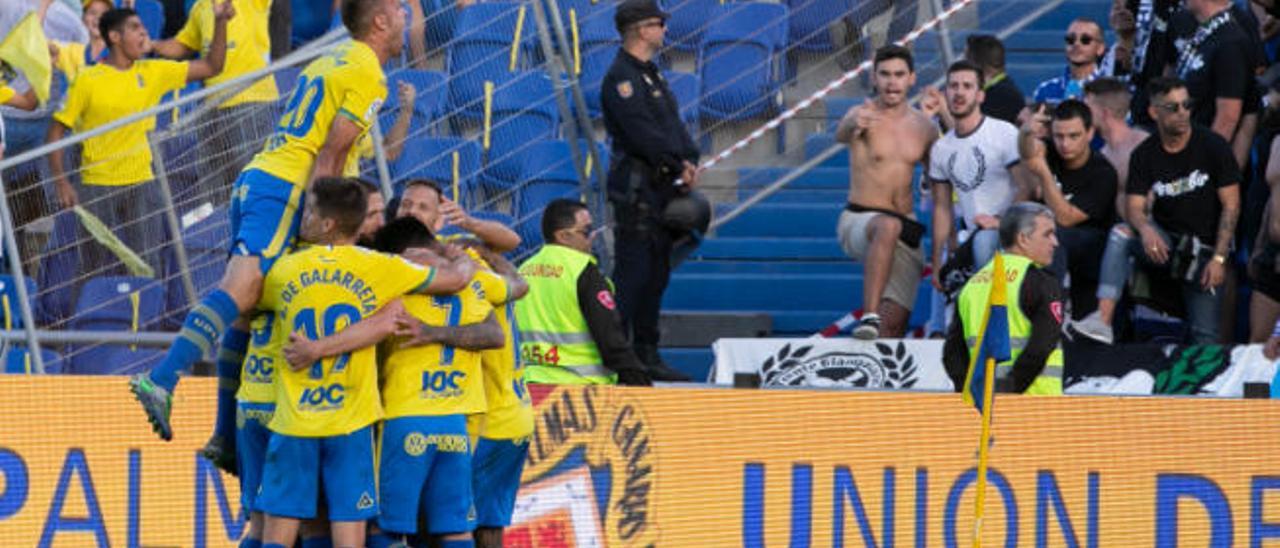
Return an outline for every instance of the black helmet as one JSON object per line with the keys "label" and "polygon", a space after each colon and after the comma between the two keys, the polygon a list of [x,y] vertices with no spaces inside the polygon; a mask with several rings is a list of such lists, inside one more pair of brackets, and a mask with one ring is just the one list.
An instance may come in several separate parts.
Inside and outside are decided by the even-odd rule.
{"label": "black helmet", "polygon": [[665,227],[673,232],[684,233],[696,232],[705,234],[709,228],[712,216],[712,207],[709,201],[701,192],[691,191],[686,194],[677,196],[670,201],[664,210],[662,219]]}

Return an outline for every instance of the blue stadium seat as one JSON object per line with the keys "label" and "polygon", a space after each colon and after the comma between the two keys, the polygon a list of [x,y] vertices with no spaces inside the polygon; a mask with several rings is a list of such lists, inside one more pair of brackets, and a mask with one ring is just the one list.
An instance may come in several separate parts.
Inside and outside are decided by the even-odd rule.
{"label": "blue stadium seat", "polygon": [[698,107],[700,102],[701,86],[698,76],[694,74],[674,71],[665,71],[663,75],[667,82],[678,103],[681,120],[689,127],[691,135],[696,135],[698,129],[697,124]]}
{"label": "blue stadium seat", "polygon": [[[30,358],[30,354],[25,346],[12,344],[7,347],[3,355],[4,371],[9,374],[35,374],[34,366]],[[64,361],[58,353],[42,346],[41,355],[46,374],[58,374],[63,372],[64,366]]]}
{"label": "blue stadium seat", "polygon": [[[193,132],[180,130],[172,135],[162,135],[159,142],[161,153],[175,202],[181,203],[192,198],[198,191],[196,184],[199,179],[200,154],[204,152],[198,145],[197,135]],[[155,134],[160,135],[170,128],[182,123],[200,107],[200,102],[194,102],[180,107],[169,109],[156,115],[156,125]],[[168,92],[162,97],[161,102],[168,102],[199,91],[203,85],[198,82],[193,82],[180,89]]]}
{"label": "blue stadium seat", "polygon": [[[70,328],[78,330],[120,331],[145,331],[158,325],[165,305],[164,286],[156,280],[136,277],[101,277],[91,279],[82,286]],[[131,348],[127,345],[94,344],[90,345],[77,345],[69,354],[71,372],[83,374],[118,374],[151,362],[155,358],[149,350]]]}
{"label": "blue stadium seat", "polygon": [[399,113],[399,82],[406,82],[414,86],[416,93],[413,109],[414,113],[410,133],[419,133],[430,124],[434,124],[445,113],[445,100],[447,93],[447,76],[441,72],[410,69],[404,69],[392,73],[388,80],[388,96],[381,109],[379,119],[384,134],[390,130]]}
{"label": "blue stadium seat", "polygon": [[166,18],[163,5],[157,0],[135,0],[134,4],[134,8],[152,40],[158,40],[162,38],[163,30],[165,26]]}
{"label": "blue stadium seat", "polygon": [[459,185],[465,204],[474,204],[478,201],[476,182],[481,166],[481,149],[479,144],[473,141],[455,137],[437,137],[415,136],[409,138],[406,142],[401,155],[391,168],[397,196],[401,193],[405,180],[421,178],[433,180],[448,186],[452,184],[454,169],[454,152],[457,152]]}
{"label": "blue stadium seat", "polygon": [[457,22],[457,0],[421,0],[423,11],[426,16],[426,41],[429,48],[435,49],[444,47],[453,39]]}
{"label": "blue stadium seat", "polygon": [[667,45],[679,51],[691,52],[698,49],[708,25],[712,25],[719,13],[719,9],[722,4],[721,0],[661,0],[662,9],[672,15],[667,21]]}
{"label": "blue stadium seat", "polygon": [[554,138],[558,135],[560,119],[550,78],[543,71],[524,71],[513,75],[500,84],[494,94],[492,110],[492,125],[489,146],[486,152],[486,166],[483,183],[490,189],[497,190],[511,186],[516,182],[520,166],[517,154],[532,144]]}
{"label": "blue stadium seat", "polygon": [[[229,214],[226,208],[215,208],[210,214],[183,229],[182,236],[197,298],[201,297],[216,288],[224,273],[228,251],[228,244],[231,238]],[[174,256],[166,269],[166,290],[167,310],[166,319],[175,322],[181,322],[190,303]],[[175,331],[181,325],[170,325]]]}
{"label": "blue stadium seat", "polygon": [[560,4],[566,27],[574,44],[574,50],[569,57],[581,86],[590,117],[597,120],[600,116],[601,83],[617,54],[621,42],[614,26],[614,16],[616,9],[613,4],[593,5],[585,0],[579,0],[568,4]]}
{"label": "blue stadium seat", "polygon": [[779,55],[785,47],[787,10],[782,4],[759,2],[739,2],[722,5],[702,40],[698,55],[698,68],[702,84],[701,114],[705,118],[716,120],[743,120],[776,112],[781,105],[778,86],[785,72],[785,55]]}
{"label": "blue stadium seat", "polygon": [[[7,329],[19,329],[25,325],[22,317],[16,282],[12,275],[0,275],[0,328]],[[25,281],[28,298],[32,300],[33,315],[35,313],[35,297],[37,293],[36,284],[31,278],[27,277]],[[37,314],[37,324],[39,322]]]}
{"label": "blue stadium seat", "polygon": [[80,229],[80,224],[74,213],[68,210],[63,210],[53,216],[53,229],[39,257],[39,266],[36,278],[37,284],[42,290],[36,299],[37,305],[38,323],[44,326],[55,327],[65,327],[65,322],[72,317],[77,293],[77,278],[80,274],[80,239],[87,237]]}
{"label": "blue stadium seat", "polygon": [[849,0],[786,0],[785,5],[789,8],[788,27],[788,42],[791,47],[802,51],[817,52],[828,52],[836,48],[829,28],[835,15],[849,13],[851,8]]}
{"label": "blue stadium seat", "polygon": [[[484,104],[484,85],[485,81],[498,82],[506,79],[511,72],[524,68],[533,49],[535,28],[532,17],[522,4],[498,1],[473,4],[460,10],[454,37],[448,48],[446,65],[449,76],[449,107],[466,120],[477,121],[482,120]],[[511,55],[514,48],[515,52],[514,67]],[[518,33],[520,42],[513,48]]]}
{"label": "blue stadium seat", "polygon": [[551,140],[532,144],[520,154],[518,179],[522,182],[515,214],[517,231],[522,237],[522,247],[538,247],[542,242],[540,231],[541,212],[547,203],[558,198],[577,198],[582,194],[569,142],[562,140]]}

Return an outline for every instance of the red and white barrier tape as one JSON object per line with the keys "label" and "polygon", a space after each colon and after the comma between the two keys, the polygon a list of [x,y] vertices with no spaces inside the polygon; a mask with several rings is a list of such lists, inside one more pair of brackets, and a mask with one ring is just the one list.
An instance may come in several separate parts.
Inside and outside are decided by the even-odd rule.
{"label": "red and white barrier tape", "polygon": [[[867,60],[829,83],[819,90],[764,124],[728,148],[702,163],[700,169],[707,169],[723,161],[762,137],[816,102],[859,75],[871,67],[871,61]],[[972,0],[961,0],[910,32],[895,44],[905,46],[916,40],[920,35],[936,26],[974,1]]]}

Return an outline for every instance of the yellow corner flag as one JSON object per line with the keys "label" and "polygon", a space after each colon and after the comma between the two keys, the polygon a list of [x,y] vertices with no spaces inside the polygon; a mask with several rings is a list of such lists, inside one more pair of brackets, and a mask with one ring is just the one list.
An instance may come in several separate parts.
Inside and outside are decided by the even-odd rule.
{"label": "yellow corner flag", "polygon": [[997,363],[1009,360],[1011,355],[1007,306],[1007,274],[1004,268],[1002,254],[997,251],[994,256],[985,318],[980,334],[980,340],[973,355],[963,391],[964,400],[973,405],[981,412],[981,431],[979,443],[979,460],[977,474],[977,492],[975,501],[973,543],[974,548],[981,548],[981,533],[984,514],[991,430],[995,369]]}
{"label": "yellow corner flag", "polygon": [[34,12],[29,14],[13,27],[0,43],[0,60],[14,68],[25,76],[35,91],[40,103],[46,103],[50,97],[52,78],[52,65],[46,37],[37,14]]}

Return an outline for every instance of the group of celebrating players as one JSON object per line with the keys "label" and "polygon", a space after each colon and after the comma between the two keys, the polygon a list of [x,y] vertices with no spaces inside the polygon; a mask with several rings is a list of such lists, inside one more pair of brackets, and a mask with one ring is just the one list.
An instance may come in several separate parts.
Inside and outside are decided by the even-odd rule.
{"label": "group of celebrating players", "polygon": [[[159,367],[130,379],[130,386],[159,436],[171,440],[170,412],[178,378],[206,354],[215,354],[219,379],[217,426],[203,454],[240,478],[243,505],[252,521],[242,547],[328,546],[375,547],[422,543],[447,548],[502,545],[502,528],[509,525],[534,419],[518,361],[512,304],[528,290],[513,266],[498,254],[518,246],[520,237],[503,225],[472,219],[432,181],[408,181],[392,221],[383,224],[383,197],[368,183],[346,176],[387,92],[382,64],[402,50],[405,17],[398,0],[345,0],[341,16],[353,39],[334,48],[303,69],[280,122],[262,150],[244,169],[232,189],[230,257],[223,280],[190,311],[176,341]],[[445,244],[433,234],[447,222],[472,235]]]}

